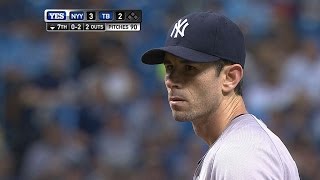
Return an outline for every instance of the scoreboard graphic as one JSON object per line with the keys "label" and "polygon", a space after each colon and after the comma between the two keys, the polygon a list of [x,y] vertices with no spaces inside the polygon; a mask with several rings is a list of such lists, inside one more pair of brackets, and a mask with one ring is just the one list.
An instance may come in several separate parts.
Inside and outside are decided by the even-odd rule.
{"label": "scoreboard graphic", "polygon": [[142,10],[109,10],[79,9],[47,9],[44,13],[44,19],[46,23],[46,30],[49,32],[95,32],[118,31],[122,31],[135,32],[141,30],[142,14]]}

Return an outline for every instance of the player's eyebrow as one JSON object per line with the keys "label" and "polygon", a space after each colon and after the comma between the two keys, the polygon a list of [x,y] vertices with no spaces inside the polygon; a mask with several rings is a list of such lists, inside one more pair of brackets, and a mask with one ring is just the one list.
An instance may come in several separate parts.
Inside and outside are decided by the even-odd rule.
{"label": "player's eyebrow", "polygon": [[166,58],[164,58],[163,63],[164,64],[168,64],[173,63],[171,61]]}
{"label": "player's eyebrow", "polygon": [[165,64],[169,63],[169,61],[165,59],[163,60],[163,64]]}

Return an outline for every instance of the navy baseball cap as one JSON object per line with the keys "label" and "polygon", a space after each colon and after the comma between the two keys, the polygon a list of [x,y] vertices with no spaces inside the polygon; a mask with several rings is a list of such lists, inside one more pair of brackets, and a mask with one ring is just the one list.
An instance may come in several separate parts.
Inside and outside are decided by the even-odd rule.
{"label": "navy baseball cap", "polygon": [[244,37],[241,31],[237,25],[225,16],[212,12],[198,12],[190,14],[183,17],[174,23],[169,30],[167,36],[164,47],[156,48],[150,50],[144,53],[141,59],[144,64],[159,64],[163,63],[165,52],[167,52],[186,60],[193,62],[211,62],[223,59],[239,64],[244,68],[246,54],[245,49]]}

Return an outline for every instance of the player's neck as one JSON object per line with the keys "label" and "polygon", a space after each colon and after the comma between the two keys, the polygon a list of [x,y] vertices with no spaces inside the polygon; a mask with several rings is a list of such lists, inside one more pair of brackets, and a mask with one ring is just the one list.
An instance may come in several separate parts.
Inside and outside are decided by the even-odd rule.
{"label": "player's neck", "polygon": [[217,110],[211,114],[203,119],[198,119],[194,121],[192,121],[194,132],[200,137],[210,146],[215,142],[225,129],[226,129],[233,119],[241,114],[247,113],[247,111],[245,107],[245,105],[241,96],[235,96],[231,98],[223,100]]}

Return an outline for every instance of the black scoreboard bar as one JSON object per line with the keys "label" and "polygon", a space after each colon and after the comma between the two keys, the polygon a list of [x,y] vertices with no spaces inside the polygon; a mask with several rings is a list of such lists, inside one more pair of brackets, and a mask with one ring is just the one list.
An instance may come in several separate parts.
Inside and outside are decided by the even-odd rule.
{"label": "black scoreboard bar", "polygon": [[117,31],[141,31],[142,14],[142,10],[108,10],[80,9],[47,9],[44,13],[44,19],[46,23],[46,30],[49,32],[88,32],[92,31],[94,32]]}

